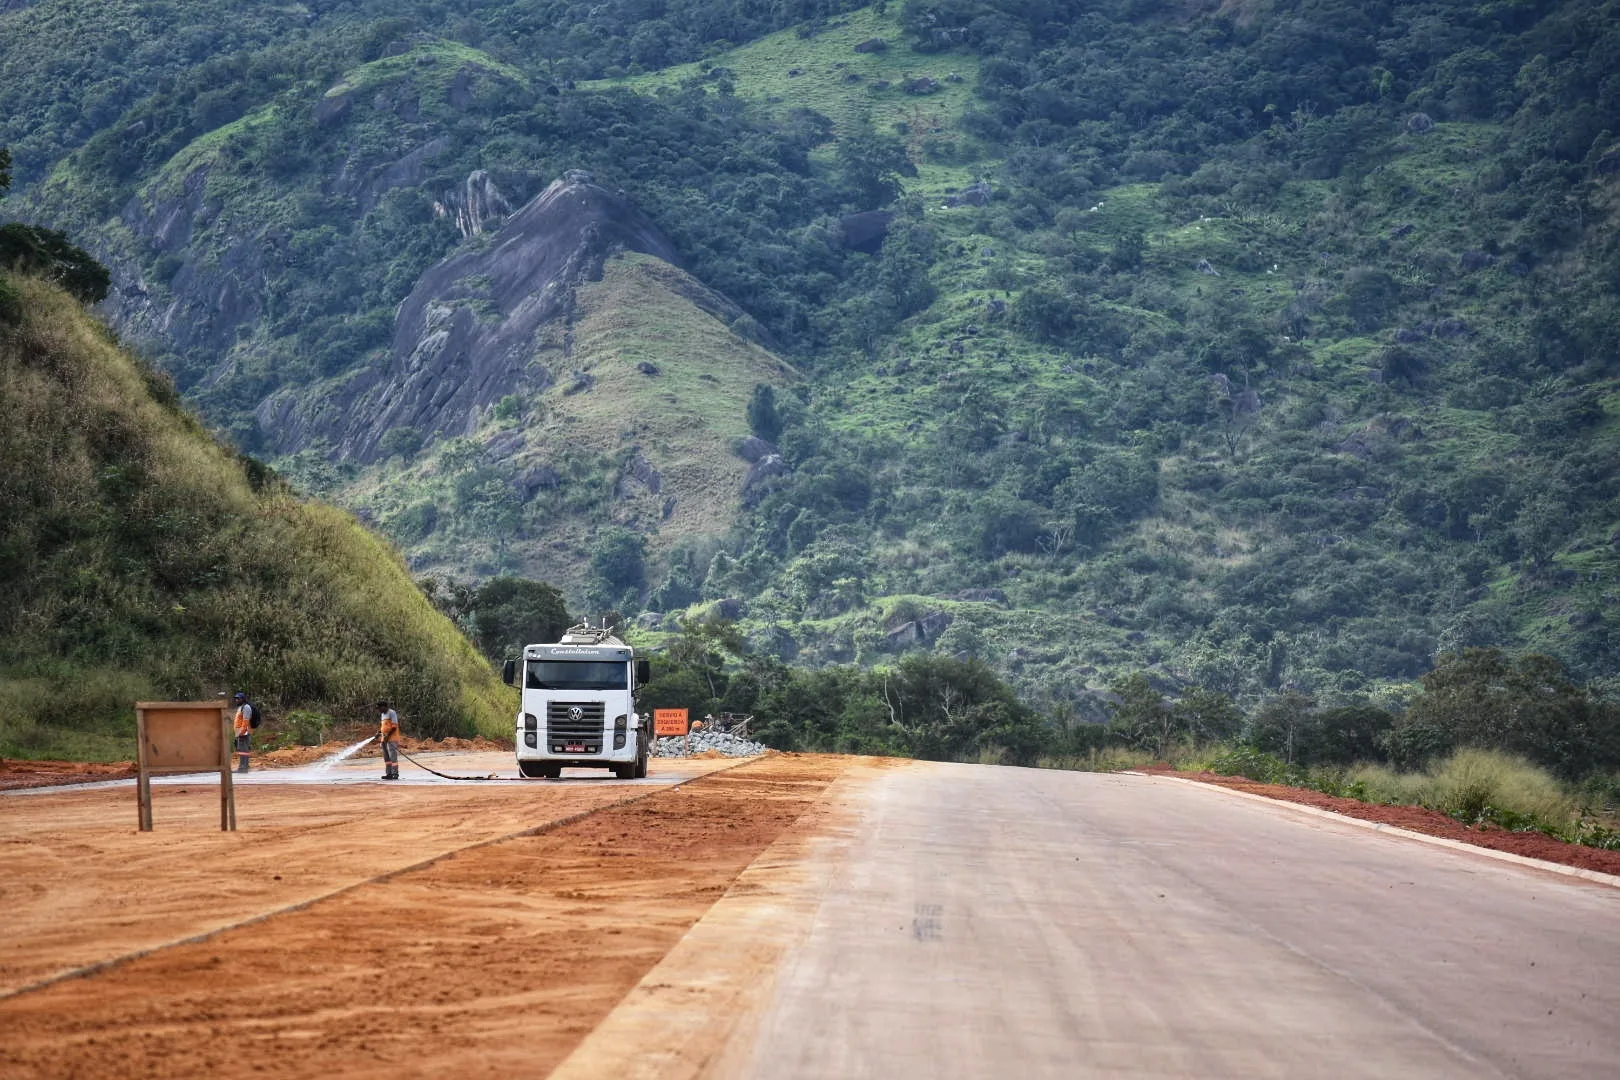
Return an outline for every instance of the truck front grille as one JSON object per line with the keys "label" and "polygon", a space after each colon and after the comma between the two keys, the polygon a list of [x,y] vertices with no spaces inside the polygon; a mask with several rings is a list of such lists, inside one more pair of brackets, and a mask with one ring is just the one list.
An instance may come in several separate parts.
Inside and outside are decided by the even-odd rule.
{"label": "truck front grille", "polygon": [[[605,707],[602,702],[550,702],[547,709],[546,726],[547,743],[555,753],[558,746],[585,744],[587,753],[600,752],[604,729]],[[576,719],[575,709],[580,710]]]}

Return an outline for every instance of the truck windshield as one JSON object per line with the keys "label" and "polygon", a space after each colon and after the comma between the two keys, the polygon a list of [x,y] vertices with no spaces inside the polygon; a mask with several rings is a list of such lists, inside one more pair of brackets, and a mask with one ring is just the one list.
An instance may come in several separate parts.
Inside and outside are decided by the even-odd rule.
{"label": "truck windshield", "polygon": [[529,660],[526,665],[525,687],[530,689],[553,690],[627,690],[628,663],[622,661],[563,661]]}

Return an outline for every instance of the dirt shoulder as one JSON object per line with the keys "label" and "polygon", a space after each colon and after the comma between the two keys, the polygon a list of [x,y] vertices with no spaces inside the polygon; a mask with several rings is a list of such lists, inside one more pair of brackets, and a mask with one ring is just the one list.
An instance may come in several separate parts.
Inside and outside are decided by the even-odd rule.
{"label": "dirt shoulder", "polygon": [[[219,789],[204,776],[199,783],[169,783],[154,788],[155,831],[138,832],[134,786],[0,794],[0,994],[66,970],[165,944],[297,903],[453,851],[646,793],[651,782],[538,782],[506,785],[438,784],[430,786],[241,784],[236,791],[239,832],[219,831]],[[677,782],[713,771],[730,763],[653,761],[653,781]]]}
{"label": "dirt shoulder", "polygon": [[[540,835],[503,840],[192,945],[168,948],[95,975],[0,1001],[0,1072],[11,1078],[78,1075],[351,1076],[545,1076],[713,904],[756,856],[798,821],[849,763],[842,758],[775,755],[588,816]],[[366,834],[387,835],[395,826],[380,804],[358,821]],[[440,789],[368,792],[403,799]],[[342,830],[357,824],[353,808],[330,827]],[[234,876],[218,866],[213,874],[224,887]]]}
{"label": "dirt shoulder", "polygon": [[1469,827],[1440,811],[1413,806],[1392,806],[1327,795],[1313,790],[1256,782],[1243,777],[1224,776],[1208,772],[1190,772],[1151,767],[1140,770],[1155,776],[1173,776],[1327,810],[1361,819],[1523,856],[1605,873],[1620,874],[1620,851],[1609,851],[1561,841],[1538,832],[1515,832],[1492,826]]}
{"label": "dirt shoulder", "polygon": [[136,765],[133,761],[98,763],[0,758],[0,791],[96,782],[129,778],[136,776]]}

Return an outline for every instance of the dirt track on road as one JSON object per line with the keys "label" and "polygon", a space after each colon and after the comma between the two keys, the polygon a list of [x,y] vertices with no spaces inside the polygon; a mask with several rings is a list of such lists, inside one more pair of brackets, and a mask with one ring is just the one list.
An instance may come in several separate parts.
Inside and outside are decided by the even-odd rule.
{"label": "dirt track on road", "polygon": [[[154,834],[135,834],[125,790],[15,797],[0,824],[0,910],[7,911],[0,993],[47,974],[276,909],[398,859],[403,848],[417,860],[544,820],[646,794],[540,835],[500,840],[202,941],[163,949],[105,971],[0,1000],[0,1072],[9,1077],[136,1076],[545,1075],[708,909],[758,853],[789,829],[848,765],[847,759],[774,755],[670,789],[602,785],[471,788],[253,789],[251,797],[284,802],[276,824],[236,834],[208,833],[204,822],[217,811],[217,790],[202,788],[163,793],[172,826]],[[95,820],[116,812],[116,827],[95,831]],[[694,773],[726,762],[692,762]]]}

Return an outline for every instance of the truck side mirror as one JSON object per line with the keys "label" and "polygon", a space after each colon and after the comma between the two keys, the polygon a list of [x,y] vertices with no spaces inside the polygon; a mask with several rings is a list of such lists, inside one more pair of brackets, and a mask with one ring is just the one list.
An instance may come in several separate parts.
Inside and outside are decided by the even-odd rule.
{"label": "truck side mirror", "polygon": [[650,668],[650,661],[644,659],[636,661],[636,681],[638,686],[647,684],[651,681]]}
{"label": "truck side mirror", "polygon": [[515,684],[516,672],[516,661],[513,659],[508,659],[504,661],[502,671],[502,677],[505,684],[511,686]]}

